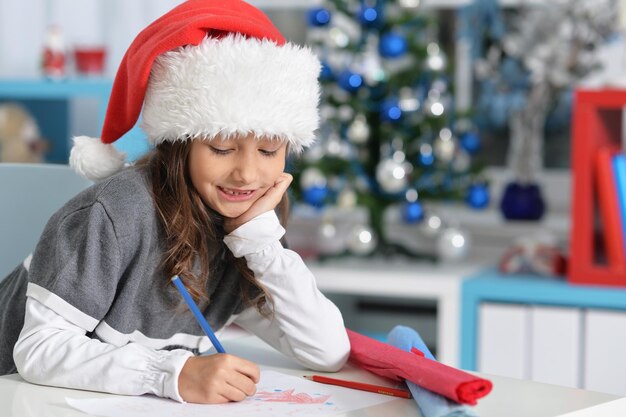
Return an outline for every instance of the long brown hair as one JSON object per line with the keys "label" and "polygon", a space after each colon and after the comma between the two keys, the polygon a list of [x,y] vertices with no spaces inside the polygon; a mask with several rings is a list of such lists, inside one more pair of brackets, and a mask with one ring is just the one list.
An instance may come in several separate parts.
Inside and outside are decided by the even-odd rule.
{"label": "long brown hair", "polygon": [[[210,302],[205,290],[210,277],[211,249],[223,245],[223,217],[207,206],[191,182],[187,162],[191,146],[191,140],[161,143],[151,152],[139,161],[137,165],[146,166],[151,177],[153,198],[160,221],[165,231],[166,243],[162,267],[167,277],[179,275],[195,301],[205,303]],[[246,305],[254,305],[263,315],[268,313],[263,308],[271,296],[254,276],[253,272],[248,268],[244,258],[235,258],[229,250],[225,247],[228,263],[237,267],[243,278],[240,282],[241,297]],[[277,208],[278,214],[282,225],[286,226],[289,208],[289,202],[286,192]]]}

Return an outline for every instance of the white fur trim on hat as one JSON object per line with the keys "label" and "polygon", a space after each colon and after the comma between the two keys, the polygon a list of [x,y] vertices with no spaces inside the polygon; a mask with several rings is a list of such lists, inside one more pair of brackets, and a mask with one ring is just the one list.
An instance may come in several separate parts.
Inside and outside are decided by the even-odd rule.
{"label": "white fur trim on hat", "polygon": [[74,144],[71,150],[69,160],[70,165],[77,173],[86,178],[93,181],[98,181],[106,178],[121,170],[125,166],[126,160],[126,154],[118,151],[112,144],[103,144],[99,138],[94,138],[86,136],[79,136],[73,138]]}
{"label": "white fur trim on hat", "polygon": [[270,137],[289,141],[291,149],[297,152],[313,143],[319,122],[317,107],[320,93],[317,78],[321,67],[319,61],[310,49],[289,43],[280,46],[271,41],[248,38],[240,34],[230,34],[223,38],[206,37],[199,46],[186,46],[160,55],[154,62],[144,102],[142,117],[142,127],[154,145],[164,141],[185,140],[190,137],[206,139],[252,134],[258,137]]}

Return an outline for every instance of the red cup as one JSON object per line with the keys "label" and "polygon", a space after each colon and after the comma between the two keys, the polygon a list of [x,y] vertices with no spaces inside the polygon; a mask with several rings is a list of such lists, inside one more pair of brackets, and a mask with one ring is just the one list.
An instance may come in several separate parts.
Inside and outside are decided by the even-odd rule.
{"label": "red cup", "polygon": [[84,75],[101,75],[104,71],[104,67],[106,52],[105,47],[75,47],[74,54],[77,72]]}

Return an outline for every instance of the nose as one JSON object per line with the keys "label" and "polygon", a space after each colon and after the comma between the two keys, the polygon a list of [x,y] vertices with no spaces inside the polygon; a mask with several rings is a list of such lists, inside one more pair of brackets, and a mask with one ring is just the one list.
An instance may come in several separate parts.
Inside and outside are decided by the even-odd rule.
{"label": "nose", "polygon": [[241,186],[253,184],[258,178],[258,162],[254,156],[247,153],[240,157],[237,161],[233,171],[233,179]]}

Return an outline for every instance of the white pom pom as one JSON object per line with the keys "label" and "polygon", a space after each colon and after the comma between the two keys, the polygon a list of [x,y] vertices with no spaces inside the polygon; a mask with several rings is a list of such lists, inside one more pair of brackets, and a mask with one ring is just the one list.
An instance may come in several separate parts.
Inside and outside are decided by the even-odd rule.
{"label": "white pom pom", "polygon": [[101,139],[84,136],[79,136],[73,138],[74,144],[71,150],[69,159],[70,165],[78,174],[92,181],[100,181],[114,174],[122,169],[126,164],[126,154],[118,151],[113,145],[101,143]]}

